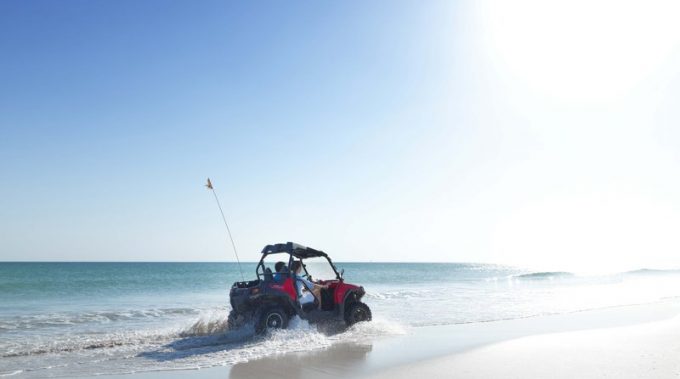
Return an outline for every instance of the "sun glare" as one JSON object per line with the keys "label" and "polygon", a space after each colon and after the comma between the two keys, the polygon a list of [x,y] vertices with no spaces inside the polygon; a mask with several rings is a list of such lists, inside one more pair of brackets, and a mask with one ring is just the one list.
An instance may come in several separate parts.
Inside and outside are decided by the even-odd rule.
{"label": "sun glare", "polygon": [[543,270],[567,270],[583,274],[602,274],[642,268],[665,268],[677,265],[676,253],[680,248],[674,234],[680,227],[680,221],[676,214],[662,205],[638,196],[607,193],[609,194],[574,196],[555,196],[534,202],[509,215],[498,223],[494,237],[494,247],[499,257],[508,256],[516,265]]}
{"label": "sun glare", "polygon": [[484,37],[495,65],[515,86],[519,82],[538,94],[550,96],[560,101],[580,103],[597,103],[614,101],[624,96],[643,79],[653,73],[672,50],[680,38],[680,25],[677,21],[680,14],[680,3],[673,1],[649,1],[643,2],[598,0],[546,1],[536,0],[483,2],[479,7]]}

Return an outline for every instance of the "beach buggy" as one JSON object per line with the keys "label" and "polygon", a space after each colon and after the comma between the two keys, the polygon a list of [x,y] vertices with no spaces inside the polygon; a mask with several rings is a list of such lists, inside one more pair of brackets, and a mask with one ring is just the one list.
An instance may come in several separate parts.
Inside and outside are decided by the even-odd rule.
{"label": "beach buggy", "polygon": [[[330,321],[344,322],[348,326],[364,321],[370,321],[372,316],[369,307],[361,301],[365,293],[363,287],[343,282],[344,269],[339,273],[327,253],[290,242],[278,244],[268,245],[262,250],[262,256],[256,268],[257,280],[234,283],[230,291],[230,301],[232,309],[228,317],[228,329],[236,329],[249,322],[253,322],[257,333],[262,333],[271,329],[286,328],[291,317],[296,315],[311,323]],[[301,264],[302,268],[299,276],[324,287],[317,292],[320,296],[314,295],[314,302],[299,304],[300,295],[292,267]],[[277,266],[280,270],[271,270]]]}

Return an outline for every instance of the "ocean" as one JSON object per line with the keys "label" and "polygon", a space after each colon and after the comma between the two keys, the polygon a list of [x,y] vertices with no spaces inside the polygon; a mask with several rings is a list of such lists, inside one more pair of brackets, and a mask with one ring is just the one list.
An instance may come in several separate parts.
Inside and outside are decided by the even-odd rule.
{"label": "ocean", "polygon": [[[341,342],[370,340],[408,332],[412,329],[426,326],[482,322],[532,317],[655,302],[680,297],[680,272],[642,270],[602,276],[581,276],[563,272],[534,272],[512,267],[484,264],[429,263],[336,263],[347,282],[365,286],[367,293],[364,300],[372,309],[374,320],[340,332],[320,330],[299,319],[292,320],[290,329],[255,337],[251,330],[227,331],[226,320],[230,308],[228,294],[231,284],[241,278],[236,263],[0,263],[0,376],[18,378],[69,377],[199,368],[227,365],[281,353],[322,349]],[[255,277],[255,263],[242,263],[246,279]]]}

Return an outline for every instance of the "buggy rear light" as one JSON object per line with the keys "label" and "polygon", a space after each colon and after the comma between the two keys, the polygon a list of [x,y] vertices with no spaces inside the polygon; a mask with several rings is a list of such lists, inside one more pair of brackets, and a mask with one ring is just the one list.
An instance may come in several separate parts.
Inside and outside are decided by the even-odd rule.
{"label": "buggy rear light", "polygon": [[252,288],[250,291],[251,294],[256,294],[260,292],[260,289],[258,288]]}

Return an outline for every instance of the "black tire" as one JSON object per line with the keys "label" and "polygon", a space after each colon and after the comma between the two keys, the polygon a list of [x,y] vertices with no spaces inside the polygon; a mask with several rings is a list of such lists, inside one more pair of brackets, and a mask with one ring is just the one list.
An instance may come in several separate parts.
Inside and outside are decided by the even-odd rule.
{"label": "black tire", "polygon": [[228,330],[235,330],[241,328],[246,322],[246,318],[243,314],[239,314],[237,313],[233,310],[231,310],[228,316],[227,322]]}
{"label": "black tire", "polygon": [[353,302],[347,306],[344,317],[346,325],[349,326],[353,325],[359,322],[371,321],[372,317],[371,311],[369,307],[365,304],[361,302]]}
{"label": "black tire", "polygon": [[256,328],[255,329],[258,334],[262,334],[270,330],[275,329],[283,329],[287,328],[289,320],[288,314],[280,307],[273,307],[264,310],[260,315],[256,324]]}

